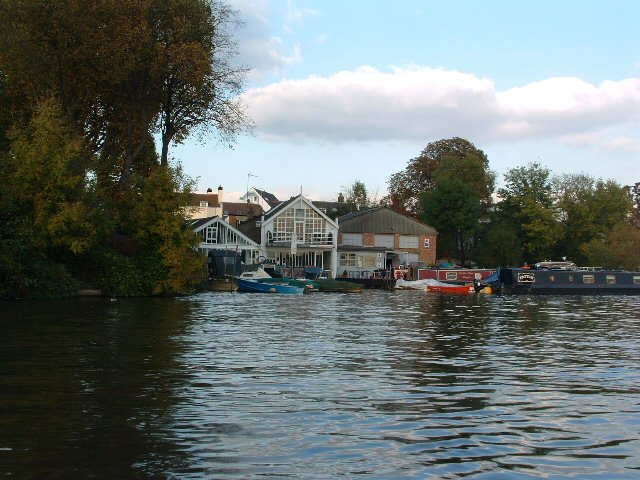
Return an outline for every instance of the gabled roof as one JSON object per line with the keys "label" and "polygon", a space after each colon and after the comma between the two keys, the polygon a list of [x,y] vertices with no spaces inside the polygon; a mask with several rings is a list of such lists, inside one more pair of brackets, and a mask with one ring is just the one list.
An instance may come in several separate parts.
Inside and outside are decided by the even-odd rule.
{"label": "gabled roof", "polygon": [[274,195],[270,193],[263,190],[256,189],[254,188],[257,193],[272,207],[273,207],[279,204],[281,202]]}
{"label": "gabled roof", "polygon": [[237,234],[241,238],[242,238],[249,244],[255,243],[253,244],[259,245],[260,241],[259,235],[257,241],[239,229],[232,226],[227,222],[218,216],[196,219],[192,221],[188,224],[191,229],[196,233],[203,229],[216,223],[222,224],[226,228]]}
{"label": "gabled roof", "polygon": [[342,216],[338,218],[340,231],[346,233],[367,233],[390,234],[421,235],[437,235],[437,231],[433,228],[407,216],[403,215],[385,207],[377,207],[371,209],[356,211]]}
{"label": "gabled roof", "polygon": [[220,217],[214,216],[212,217],[208,217],[196,219],[192,220],[188,222],[188,226],[193,230],[197,232],[210,223],[215,219]]}
{"label": "gabled roof", "polygon": [[300,200],[307,203],[330,223],[336,226],[336,222],[330,218],[327,214],[323,212],[310,200],[301,194],[297,196],[292,197],[288,200],[280,203],[275,207],[269,210],[264,216],[264,220],[266,221],[284,211],[292,204]]}

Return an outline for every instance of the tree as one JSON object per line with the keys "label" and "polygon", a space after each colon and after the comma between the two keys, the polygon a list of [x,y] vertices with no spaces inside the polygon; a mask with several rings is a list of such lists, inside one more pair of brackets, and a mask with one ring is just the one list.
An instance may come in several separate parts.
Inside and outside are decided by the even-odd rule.
{"label": "tree", "polygon": [[557,249],[559,256],[566,256],[579,264],[584,263],[585,259],[581,245],[595,238],[602,239],[612,230],[614,226],[626,220],[632,212],[632,201],[627,187],[622,186],[613,181],[596,180],[585,174],[576,175],[561,175],[553,179],[557,209],[563,230]]}
{"label": "tree", "polygon": [[494,268],[500,266],[521,265],[523,261],[523,247],[521,242],[514,227],[507,223],[494,220],[489,225],[486,232],[480,240],[480,244],[476,257],[477,262],[482,266]]}
{"label": "tree", "polygon": [[636,182],[631,188],[631,191],[633,207],[633,222],[636,227],[640,228],[640,182]]}
{"label": "tree", "polygon": [[629,270],[636,271],[640,269],[640,229],[628,222],[621,222],[615,226],[605,238],[597,238],[583,244],[581,248],[587,260],[590,265],[600,266],[607,268],[623,268]]}
{"label": "tree", "polygon": [[143,153],[156,128],[160,131],[163,145],[160,162],[167,165],[169,143],[183,141],[193,128],[218,131],[221,138],[230,142],[238,131],[248,128],[248,121],[237,99],[247,69],[231,67],[233,44],[228,27],[233,18],[233,11],[219,0],[124,0],[120,2],[91,2],[87,0],[70,0],[65,2],[6,2],[0,10],[0,20],[5,27],[0,34],[0,70],[6,73],[12,90],[37,102],[50,97],[57,98],[76,133],[82,133],[98,159],[97,172],[105,175],[100,182],[113,184],[114,195],[121,195],[128,187],[137,162],[146,158]]}
{"label": "tree", "polygon": [[462,265],[466,263],[467,255],[479,226],[479,219],[482,211],[479,199],[475,196],[471,186],[459,179],[451,179],[439,180],[434,189],[423,194],[422,201],[423,218],[425,222],[437,229],[439,233],[438,245],[439,255],[446,256],[459,255]]}
{"label": "tree", "polygon": [[95,212],[91,207],[85,182],[86,170],[83,159],[87,154],[83,140],[73,135],[64,118],[59,104],[53,99],[42,103],[37,107],[36,114],[27,129],[16,129],[13,134],[11,159],[15,162],[11,179],[14,198],[28,206],[30,213],[29,218],[35,229],[35,237],[42,248],[62,247],[75,254],[84,252],[94,245],[96,231]]}
{"label": "tree", "polygon": [[[495,178],[490,171],[487,157],[485,153],[478,149],[470,141],[457,137],[429,143],[419,156],[410,160],[405,170],[391,175],[388,184],[388,195],[383,201],[396,211],[408,213],[414,216],[420,216],[420,199],[424,191],[434,190],[439,169],[441,175],[446,175],[455,170],[454,165],[469,167],[473,165],[472,171],[483,172],[473,179],[465,177],[475,185],[479,178],[487,185],[478,188],[479,198],[489,197],[493,190],[493,183]],[[450,164],[452,168],[447,168],[443,164]]]}
{"label": "tree", "polygon": [[[231,66],[235,52],[230,27],[234,22],[234,12],[220,0],[124,0],[116,2],[69,0],[55,2],[6,0],[0,4],[0,159],[0,171],[7,180],[0,188],[1,246],[11,253],[1,256],[0,274],[24,273],[33,251],[51,261],[102,274],[111,291],[140,294],[188,291],[201,273],[201,260],[195,256],[192,237],[181,214],[183,195],[169,190],[181,183],[182,175],[168,164],[168,145],[182,141],[193,132],[214,132],[228,144],[249,125],[242,105],[236,101],[247,69]],[[3,292],[16,291],[31,282],[25,273],[25,282],[2,283]],[[153,137],[160,132],[162,151],[158,156]],[[166,194],[161,198],[152,196],[154,187]],[[18,244],[26,246],[19,251],[13,247]]]}
{"label": "tree", "polygon": [[136,237],[141,247],[159,254],[166,274],[159,277],[153,286],[153,293],[191,293],[193,289],[207,274],[206,258],[198,253],[195,249],[199,241],[197,236],[188,225],[183,206],[187,204],[191,193],[192,181],[183,175],[181,168],[174,169],[164,166],[155,166],[149,176],[145,179],[138,205],[135,211],[132,224],[137,226]]}
{"label": "tree", "polygon": [[368,193],[365,184],[359,180],[355,180],[351,186],[347,188],[346,195],[347,193],[346,202],[352,206],[354,210],[362,210],[370,208],[372,202],[369,199]]}
{"label": "tree", "polygon": [[537,163],[531,163],[526,166],[512,168],[504,175],[505,187],[499,189],[498,194],[502,200],[497,206],[500,212],[500,218],[509,223],[515,228],[524,248],[524,253],[526,261],[537,261],[551,255],[559,232],[554,206],[550,176],[550,170]]}
{"label": "tree", "polygon": [[155,11],[154,23],[157,27],[158,63],[158,72],[162,79],[162,102],[158,123],[162,144],[160,159],[161,165],[167,165],[169,144],[182,142],[194,127],[205,131],[213,129],[224,142],[231,144],[238,132],[250,130],[249,121],[238,98],[248,69],[234,66],[231,61],[236,53],[236,45],[229,31],[229,26],[238,24],[236,13],[226,4],[219,2],[195,2],[191,0],[175,0],[171,2],[160,2]]}

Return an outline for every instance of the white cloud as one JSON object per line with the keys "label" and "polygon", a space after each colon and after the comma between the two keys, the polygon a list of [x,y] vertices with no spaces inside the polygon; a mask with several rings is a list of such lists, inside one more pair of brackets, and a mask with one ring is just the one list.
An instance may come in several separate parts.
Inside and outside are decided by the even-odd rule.
{"label": "white cloud", "polygon": [[289,2],[285,16],[285,20],[288,24],[291,23],[296,23],[301,24],[306,17],[311,16],[319,15],[319,11],[312,9],[307,8],[299,9],[292,8],[291,2]]}
{"label": "white cloud", "polygon": [[251,66],[252,71],[251,78],[255,79],[271,72],[278,71],[287,65],[300,62],[302,58],[299,46],[295,47],[292,53],[286,52],[283,40],[272,34],[271,15],[269,3],[264,0],[235,0],[233,8],[237,10],[244,25],[234,34],[238,44],[239,55],[238,63]]}
{"label": "white cloud", "polygon": [[[635,133],[640,125],[640,79],[633,78],[593,85],[576,78],[551,78],[502,92],[497,91],[492,80],[456,71],[415,67],[394,67],[384,72],[365,66],[351,71],[342,71],[330,77],[312,77],[302,80],[287,80],[245,92],[244,99],[257,126],[257,133],[270,139],[317,142],[417,140],[422,142],[440,138],[459,136],[482,142],[496,143],[539,138],[560,138],[595,132],[618,125],[632,126]],[[616,143],[621,148],[627,148],[639,140],[632,137]],[[616,142],[610,143],[609,147],[615,147]]]}

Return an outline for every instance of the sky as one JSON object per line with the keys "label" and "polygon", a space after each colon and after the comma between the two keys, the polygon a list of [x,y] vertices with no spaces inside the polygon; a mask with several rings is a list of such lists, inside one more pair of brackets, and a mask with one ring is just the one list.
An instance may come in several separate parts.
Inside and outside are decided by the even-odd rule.
{"label": "sky", "polygon": [[239,136],[231,149],[210,137],[204,143],[193,138],[171,149],[170,154],[183,165],[186,174],[197,180],[197,191],[223,186],[225,201],[237,200],[250,187],[268,191],[283,201],[302,192],[309,199],[331,201],[357,181],[363,182],[373,200],[385,196],[390,175],[401,171],[432,141],[455,137],[464,137],[486,153],[499,185],[508,169],[537,162],[559,175],[583,173],[627,185],[640,181],[640,0],[317,0],[228,0],[244,24],[233,32],[238,46],[237,62],[251,68],[241,99],[255,125],[253,134]]}

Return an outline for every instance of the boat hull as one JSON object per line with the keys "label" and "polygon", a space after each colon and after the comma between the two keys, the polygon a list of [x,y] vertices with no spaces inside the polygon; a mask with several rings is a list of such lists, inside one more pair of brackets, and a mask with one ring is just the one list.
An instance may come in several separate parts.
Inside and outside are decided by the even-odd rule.
{"label": "boat hull", "polygon": [[285,283],[265,282],[260,282],[253,280],[249,280],[238,278],[236,280],[239,292],[256,293],[266,293],[289,294],[303,294],[306,288],[303,287],[291,285]]}
{"label": "boat hull", "polygon": [[[285,278],[287,277],[274,279],[279,283],[285,283],[287,284],[306,288],[308,292],[321,292],[344,293],[361,293],[364,287],[360,284],[332,279],[315,279],[311,280],[307,279],[301,279]],[[255,280],[261,283],[271,283],[275,280],[271,278],[260,278]]]}
{"label": "boat hull", "polygon": [[467,295],[474,292],[474,288],[472,286],[464,285],[427,285],[427,291],[440,293],[462,295]]}

